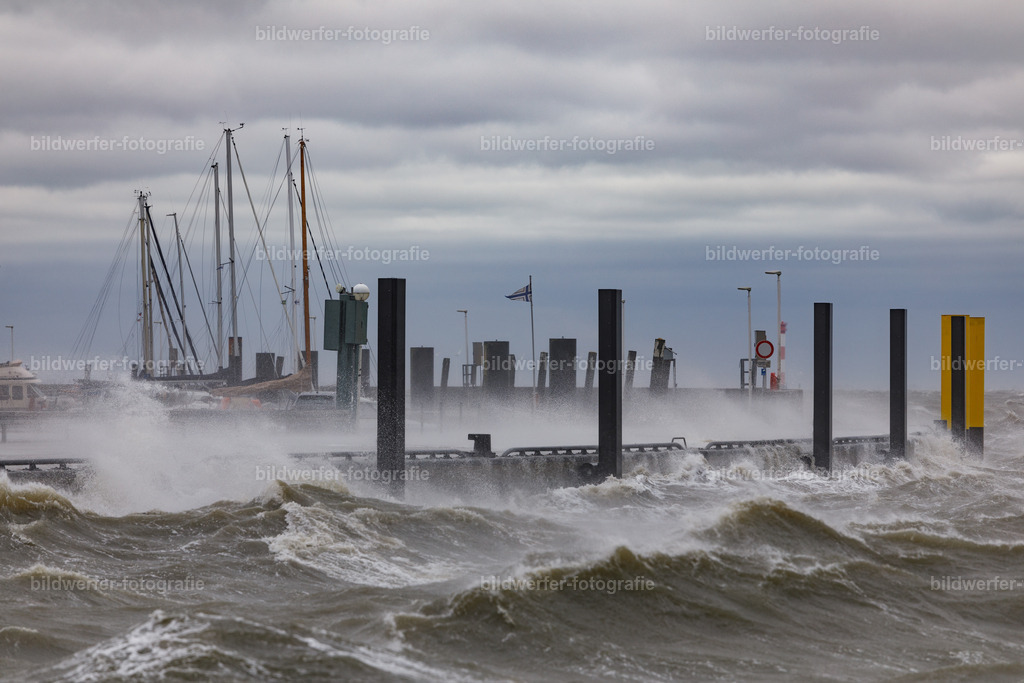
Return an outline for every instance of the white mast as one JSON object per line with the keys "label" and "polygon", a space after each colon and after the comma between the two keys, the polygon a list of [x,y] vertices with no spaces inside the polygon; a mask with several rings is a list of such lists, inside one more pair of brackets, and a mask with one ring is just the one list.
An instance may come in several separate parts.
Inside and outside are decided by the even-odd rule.
{"label": "white mast", "polygon": [[182,326],[182,374],[188,374],[188,338],[185,311],[186,306],[185,301],[183,271],[183,258],[182,251],[183,245],[181,237],[176,213],[170,213],[174,220],[177,248],[179,276],[180,304],[180,318]]}
{"label": "white mast", "polygon": [[227,197],[228,227],[229,252],[231,334],[234,340],[235,348],[237,353],[238,336],[237,317],[237,304],[234,227],[233,214],[232,169],[232,129],[225,127],[226,151]]}
{"label": "white mast", "polygon": [[142,345],[143,367],[141,372],[145,375],[151,375],[154,368],[152,318],[152,299],[149,262],[149,237],[146,218],[146,193],[140,190],[138,194],[140,223],[140,242],[141,252],[143,312],[142,321]]}
{"label": "white mast", "polygon": [[222,285],[222,262],[221,247],[220,206],[219,171],[218,164],[213,163],[212,167],[214,174],[215,230],[216,284],[217,327],[216,350],[218,370],[223,370],[223,326],[222,303],[223,298]]}
{"label": "white mast", "polygon": [[297,351],[299,347],[297,332],[297,284],[296,279],[297,273],[295,231],[294,229],[293,190],[294,186],[290,150],[290,136],[286,134],[284,138],[287,163],[287,172],[286,191],[288,199],[288,215],[290,239],[290,256],[291,266],[290,289],[290,308],[292,339],[292,347],[289,351],[296,372],[300,369]]}

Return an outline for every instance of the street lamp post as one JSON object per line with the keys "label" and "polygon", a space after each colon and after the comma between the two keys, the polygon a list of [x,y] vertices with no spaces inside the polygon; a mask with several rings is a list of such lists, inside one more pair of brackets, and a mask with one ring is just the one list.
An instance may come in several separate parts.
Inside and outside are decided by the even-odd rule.
{"label": "street lamp post", "polygon": [[467,376],[466,366],[471,364],[469,358],[468,322],[468,309],[457,309],[457,312],[464,313],[465,343],[465,352],[462,375],[463,379],[463,387],[471,386],[468,375]]}
{"label": "street lamp post", "polygon": [[736,289],[747,292],[748,314],[748,400],[752,400],[752,393],[754,377],[753,364],[752,326],[751,307],[751,287],[739,287]]}
{"label": "street lamp post", "polygon": [[5,325],[11,332],[11,361],[13,364],[14,358],[14,325]]}
{"label": "street lamp post", "polygon": [[784,376],[783,371],[782,344],[781,298],[781,270],[776,270],[772,271],[765,271],[765,274],[777,276],[777,332],[776,357],[778,358],[777,377],[777,385],[780,390],[784,388],[783,383]]}

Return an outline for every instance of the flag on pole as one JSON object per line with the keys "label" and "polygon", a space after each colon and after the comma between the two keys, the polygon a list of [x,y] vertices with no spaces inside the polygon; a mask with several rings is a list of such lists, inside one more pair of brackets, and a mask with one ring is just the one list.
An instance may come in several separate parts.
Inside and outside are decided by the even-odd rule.
{"label": "flag on pole", "polygon": [[531,342],[533,373],[534,403],[536,403],[537,389],[537,375],[535,342],[534,323],[532,292],[532,275],[530,275],[527,285],[505,297],[513,301],[524,301],[530,303],[531,337]]}
{"label": "flag on pole", "polygon": [[521,301],[532,302],[532,285],[528,284],[510,295],[506,295],[506,298],[515,301]]}

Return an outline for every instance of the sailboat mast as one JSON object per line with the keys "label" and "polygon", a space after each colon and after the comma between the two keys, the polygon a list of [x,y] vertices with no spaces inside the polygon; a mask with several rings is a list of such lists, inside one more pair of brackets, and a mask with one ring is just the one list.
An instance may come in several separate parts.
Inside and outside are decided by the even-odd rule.
{"label": "sailboat mast", "polygon": [[238,333],[237,320],[237,302],[235,256],[235,246],[233,212],[232,171],[232,131],[229,127],[225,129],[226,144],[227,205],[228,225],[230,288],[231,334],[237,344]]}
{"label": "sailboat mast", "polygon": [[304,318],[305,346],[305,365],[309,366],[311,362],[311,345],[309,303],[309,272],[307,246],[307,230],[305,180],[305,138],[300,138],[299,145],[300,149],[301,221],[302,268],[303,288]]}
{"label": "sailboat mast", "polygon": [[294,186],[290,150],[290,136],[286,134],[284,138],[287,163],[287,173],[286,192],[288,199],[288,220],[289,224],[291,273],[290,282],[290,313],[291,319],[292,341],[290,352],[295,371],[299,370],[300,363],[295,352],[298,348],[297,329],[297,315],[296,300],[297,292],[296,273],[297,269],[293,203],[293,191]]}
{"label": "sailboat mast", "polygon": [[215,227],[216,290],[217,324],[216,350],[218,370],[223,370],[223,326],[222,303],[223,298],[222,285],[222,263],[221,246],[220,205],[219,170],[218,163],[213,163],[212,167],[214,174]]}
{"label": "sailboat mast", "polygon": [[187,349],[188,339],[187,327],[185,315],[186,305],[183,272],[183,261],[182,248],[183,246],[176,212],[171,214],[174,221],[177,247],[179,278],[179,289],[181,298],[180,305],[180,318],[182,326],[182,374],[188,374],[188,353]]}
{"label": "sailboat mast", "polygon": [[147,376],[152,372],[153,364],[152,303],[150,287],[150,274],[148,265],[149,259],[148,248],[149,244],[146,226],[145,195],[144,191],[140,191],[138,196],[140,221],[139,226],[141,260],[142,304],[143,308],[142,321],[142,359],[143,363],[142,374]]}
{"label": "sailboat mast", "polygon": [[139,227],[138,232],[140,240],[140,274],[142,309],[141,318],[140,354],[143,364],[141,372],[145,373],[146,335],[146,325],[145,321],[146,317],[146,261],[144,227],[144,212],[142,208],[142,194],[140,190],[137,198],[139,206]]}
{"label": "sailboat mast", "polygon": [[147,295],[150,321],[149,326],[149,355],[152,365],[152,371],[156,372],[156,355],[153,348],[156,338],[153,329],[154,321],[153,293],[156,286],[154,282],[154,278],[155,272],[152,266],[152,238],[153,226],[149,212],[150,205],[147,202],[144,207],[147,215],[147,220],[145,221],[146,231],[146,246],[147,256],[146,269],[148,278]]}

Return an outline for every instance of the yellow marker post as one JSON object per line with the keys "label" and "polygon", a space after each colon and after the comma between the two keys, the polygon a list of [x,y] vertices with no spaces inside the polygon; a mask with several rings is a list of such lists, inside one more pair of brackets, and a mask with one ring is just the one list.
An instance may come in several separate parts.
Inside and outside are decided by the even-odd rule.
{"label": "yellow marker post", "polygon": [[966,425],[966,443],[968,452],[982,455],[984,440],[984,398],[985,376],[985,317],[967,317],[966,322],[965,383]]}
{"label": "yellow marker post", "polygon": [[940,380],[940,416],[947,430],[951,431],[955,440],[963,444],[968,452],[979,455],[983,454],[984,436],[985,337],[985,318],[965,315],[941,315]]}

